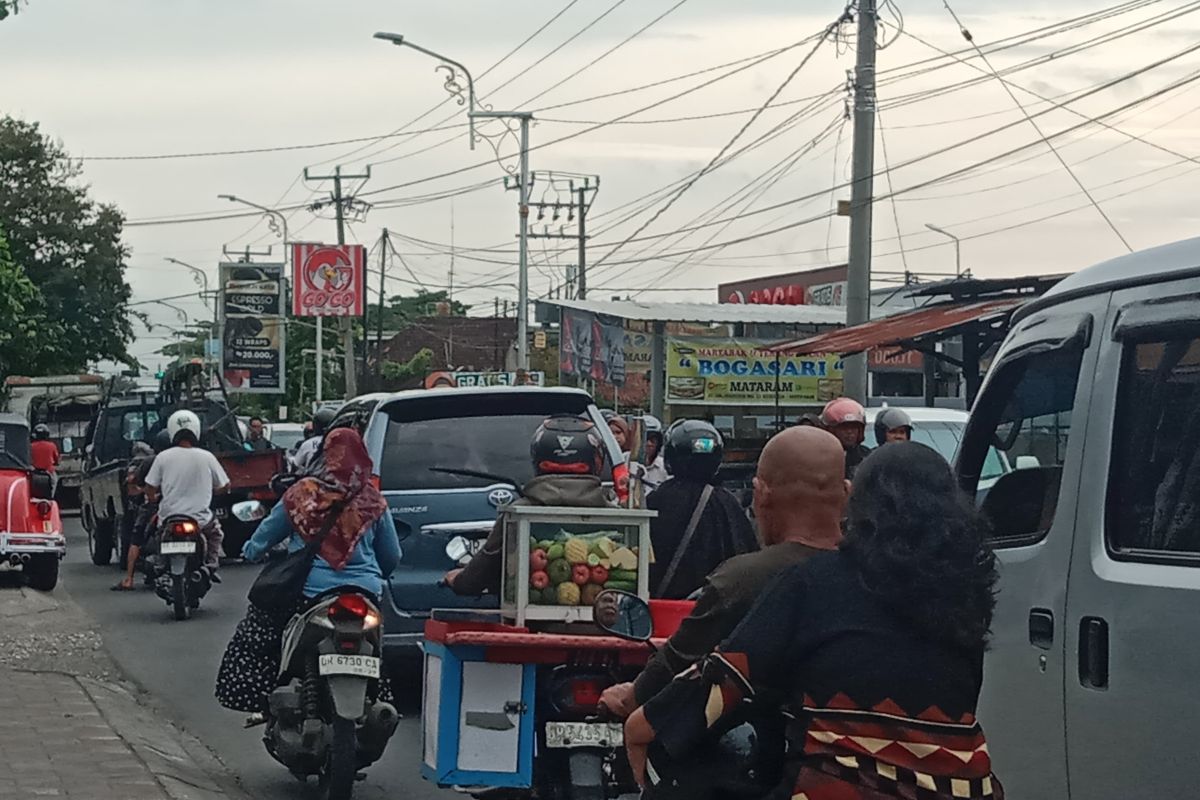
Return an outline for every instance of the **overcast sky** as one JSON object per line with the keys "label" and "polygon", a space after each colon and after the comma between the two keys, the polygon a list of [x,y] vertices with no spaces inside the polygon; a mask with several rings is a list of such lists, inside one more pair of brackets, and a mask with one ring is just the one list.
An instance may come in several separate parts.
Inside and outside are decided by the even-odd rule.
{"label": "overcast sky", "polygon": [[[377,141],[274,153],[145,161],[84,160],[94,198],[119,205],[129,219],[130,279],[138,302],[191,291],[191,275],[163,258],[182,258],[214,275],[223,248],[281,246],[259,217],[162,226],[136,223],[239,209],[215,196],[229,192],[266,205],[296,206],[324,196],[330,184],[302,181],[302,169],[325,175],[338,163],[354,174],[372,167],[361,198],[377,205],[351,227],[351,238],[371,246],[383,228],[445,247],[453,238],[458,248],[493,248],[501,253],[461,252],[455,263],[456,297],[483,308],[515,295],[516,200],[486,142],[470,151],[465,128],[419,132],[465,122],[463,110],[446,99],[432,58],[371,39],[376,30],[394,31],[466,64],[475,73],[479,95],[497,110],[534,109],[532,168],[600,175],[601,186],[589,217],[594,296],[636,293],[643,299],[714,299],[717,282],[845,261],[846,220],[823,218],[849,175],[850,122],[843,123],[841,92],[827,95],[800,120],[790,119],[813,98],[836,89],[853,63],[852,42],[828,40],[740,139],[735,149],[789,122],[777,137],[702,178],[641,235],[667,234],[680,227],[780,205],[737,221],[611,249],[648,219],[668,195],[643,209],[634,201],[703,167],[750,118],[750,113],[662,122],[758,108],[814,47],[807,43],[668,103],[668,98],[731,71],[730,67],[638,91],[622,91],[786,47],[821,31],[840,11],[839,4],[813,0],[688,0],[626,44],[622,42],[679,0],[576,0],[554,23],[485,76],[485,71],[566,6],[569,0],[437,3],[307,0],[30,0],[17,16],[0,23],[0,112],[35,121],[82,159],[278,147],[405,133]],[[961,63],[896,80],[896,69],[938,55],[908,34],[948,51],[966,46],[940,0],[900,0],[905,34],[879,53],[882,138],[898,198],[875,205],[875,270],[903,270],[896,221],[912,272],[947,271],[955,264],[950,241],[924,228],[930,222],[964,237],[963,264],[982,277],[1074,270],[1123,252],[1126,248],[1044,145],[919,189],[912,188],[1033,141],[1038,136],[995,78],[931,99],[921,93],[980,76]],[[1061,153],[1134,249],[1194,235],[1195,166],[1196,104],[1192,83],[1106,120],[1121,131],[1141,135],[1158,148],[1093,125],[1056,139]],[[1020,87],[1053,97],[1098,85],[1200,42],[1200,16],[1193,14],[1073,55],[1067,47],[1166,15],[1183,2],[1156,2],[1102,22],[997,53],[990,60],[1000,70],[1052,53],[1062,56],[1009,76]],[[982,46],[1098,9],[1095,4],[951,2]],[[1072,104],[1088,117],[1109,112],[1193,74],[1198,57],[1188,55]],[[408,267],[390,266],[389,294],[448,285],[449,258],[418,243],[397,239]],[[575,260],[572,242],[537,240],[531,245],[533,293],[543,293]],[[288,211],[294,239],[333,241],[334,222],[304,210]],[[134,353],[152,365],[168,331],[140,329]],[[1036,119],[1047,135],[1081,122],[1073,113],[1056,109]],[[787,227],[777,233],[685,256],[684,251]],[[143,306],[162,325],[180,325],[177,311]],[[488,182],[450,201],[411,201]],[[195,297],[177,301],[190,316],[211,315]],[[534,185],[533,199],[568,199],[543,183]],[[1015,89],[1032,114],[1048,105]],[[619,124],[590,127],[659,102]],[[619,44],[618,49],[555,88],[556,84]],[[965,145],[955,144],[1011,123],[1010,128]],[[885,11],[887,41],[896,33],[893,15]],[[881,176],[877,196],[890,189]]]}

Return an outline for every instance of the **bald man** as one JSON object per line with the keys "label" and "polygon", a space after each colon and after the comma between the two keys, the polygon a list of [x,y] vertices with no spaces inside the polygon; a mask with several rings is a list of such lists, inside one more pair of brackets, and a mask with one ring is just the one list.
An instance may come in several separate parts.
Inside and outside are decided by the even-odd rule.
{"label": "bald man", "polygon": [[845,477],[845,451],[838,439],[820,428],[802,426],[788,429],[771,438],[760,456],[754,481],[754,506],[763,550],[730,558],[708,576],[692,614],[683,621],[677,631],[653,657],[634,683],[619,684],[603,692],[600,703],[614,715],[625,718],[729,636],[748,612],[759,595],[777,574],[817,553],[837,549],[841,539],[841,521],[850,486]]}

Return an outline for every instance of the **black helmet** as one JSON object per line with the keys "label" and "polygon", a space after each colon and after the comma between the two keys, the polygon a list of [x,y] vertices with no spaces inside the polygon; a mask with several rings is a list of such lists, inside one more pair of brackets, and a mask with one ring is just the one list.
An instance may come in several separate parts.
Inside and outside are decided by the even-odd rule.
{"label": "black helmet", "polygon": [[902,408],[889,407],[881,410],[876,417],[874,425],[876,441],[878,445],[886,444],[888,431],[906,427],[911,437],[911,431],[913,426],[911,418]]}
{"label": "black helmet", "polygon": [[50,428],[45,424],[37,424],[33,429],[33,439],[38,440],[45,440],[50,438]]}
{"label": "black helmet", "polygon": [[336,413],[332,408],[322,407],[316,411],[312,418],[314,435],[323,435],[327,430],[336,417]]}
{"label": "black helmet", "polygon": [[679,420],[669,427],[665,435],[665,465],[668,473],[674,476],[708,482],[714,478],[723,459],[723,441],[721,435],[711,423],[701,420]]}
{"label": "black helmet", "polygon": [[155,453],[161,453],[172,446],[172,438],[170,433],[165,427],[155,434],[152,444]]}
{"label": "black helmet", "polygon": [[532,439],[530,448],[531,458],[537,474],[596,475],[600,473],[604,460],[602,441],[592,422],[573,416],[555,416],[547,419],[538,427]]}

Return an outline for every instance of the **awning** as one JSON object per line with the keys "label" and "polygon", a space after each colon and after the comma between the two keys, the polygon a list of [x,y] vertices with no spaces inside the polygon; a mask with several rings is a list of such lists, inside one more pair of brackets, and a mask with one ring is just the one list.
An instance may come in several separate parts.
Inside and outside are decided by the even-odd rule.
{"label": "awning", "polygon": [[858,325],[802,339],[785,342],[766,348],[773,352],[801,355],[824,353],[849,355],[880,347],[892,346],[937,333],[947,333],[970,324],[996,321],[1006,316],[1029,297],[1008,297],[998,299],[943,303],[923,307],[913,311],[890,316]]}

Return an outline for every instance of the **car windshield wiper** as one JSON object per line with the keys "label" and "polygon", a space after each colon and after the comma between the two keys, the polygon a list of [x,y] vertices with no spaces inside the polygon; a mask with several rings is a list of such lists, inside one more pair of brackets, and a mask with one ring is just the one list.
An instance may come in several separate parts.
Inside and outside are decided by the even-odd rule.
{"label": "car windshield wiper", "polygon": [[480,471],[442,467],[428,467],[429,471],[444,474],[476,478],[494,483],[500,483],[512,486],[518,496],[523,497],[524,495],[518,482],[511,478]]}

